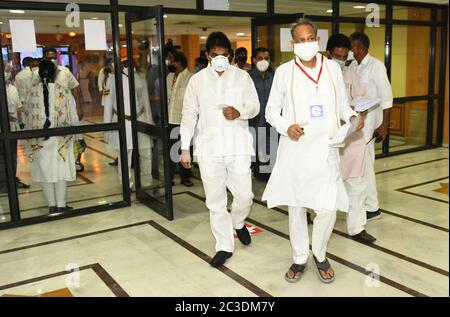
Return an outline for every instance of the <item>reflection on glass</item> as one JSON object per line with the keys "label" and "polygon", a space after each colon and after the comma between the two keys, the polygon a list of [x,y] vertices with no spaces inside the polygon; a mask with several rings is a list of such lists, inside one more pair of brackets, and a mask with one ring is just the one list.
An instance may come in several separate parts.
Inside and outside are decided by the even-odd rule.
{"label": "reflection on glass", "polygon": [[393,19],[400,20],[407,20],[426,21],[430,21],[431,17],[431,9],[427,8],[414,7],[400,6],[394,6],[393,9]]}
{"label": "reflection on glass", "polygon": [[[86,48],[83,27],[77,28],[70,27],[66,24],[67,12],[41,11],[33,11],[27,10],[19,17],[26,20],[31,18],[35,22],[37,49],[33,52],[24,52],[18,53],[12,51],[12,39],[5,36],[1,37],[3,63],[12,65],[11,83],[17,87],[21,101],[26,109],[23,115],[28,115],[28,109],[33,107],[34,98],[37,93],[32,87],[39,86],[42,82],[38,71],[39,65],[43,58],[53,60],[58,67],[57,71],[53,77],[49,79],[57,84],[64,84],[56,74],[61,73],[72,73],[76,87],[63,87],[72,91],[74,107],[72,125],[90,125],[96,123],[103,123],[103,114],[102,101],[103,89],[102,80],[104,67],[111,63],[113,55],[111,17],[109,13],[80,12],[81,27],[84,19],[104,20],[106,28],[107,50],[103,51],[93,51]],[[10,33],[9,19],[17,19],[17,15],[5,10],[0,10],[2,20],[1,30],[2,34]],[[24,120],[23,129],[36,129],[37,127],[28,126]],[[110,1],[99,0],[99,3],[105,4]],[[42,125],[39,129],[44,129]]]}
{"label": "reflection on glass", "polygon": [[186,8],[195,9],[196,7],[196,0],[181,0],[183,1],[177,0],[119,0],[119,4],[125,5],[144,6],[148,7],[149,6],[163,5],[164,7],[173,8]]}
{"label": "reflection on glass", "polygon": [[430,27],[426,26],[404,25],[393,25],[393,35],[392,60],[393,70],[391,74],[391,79],[394,97],[419,96],[428,94],[429,64],[430,36]]}
{"label": "reflection on glass", "polygon": [[332,1],[328,0],[276,0],[275,3],[275,9],[276,13],[284,13],[288,14],[299,13],[303,13],[307,15],[311,15],[332,16]]}
{"label": "reflection on glass", "polygon": [[0,223],[6,222],[10,222],[10,211],[8,194],[7,181],[6,168],[5,155],[3,143],[0,143]]}
{"label": "reflection on glass", "polygon": [[376,2],[368,4],[366,3],[351,2],[347,2],[339,1],[339,16],[365,18],[369,16],[375,16],[378,14],[380,19],[384,19],[386,15],[386,9],[385,5],[377,4]]}
{"label": "reflection on glass", "polygon": [[154,198],[158,199],[161,203],[165,204],[165,190],[164,183],[165,175],[164,170],[163,147],[162,141],[143,133],[138,133],[139,145],[140,174],[142,191],[146,193]]}
{"label": "reflection on glass", "polygon": [[229,10],[234,11],[258,12],[263,12],[263,13],[267,12],[267,2],[265,1],[251,0],[229,0]]}
{"label": "reflection on glass", "polygon": [[426,145],[427,125],[427,101],[411,101],[413,102],[395,103],[391,111],[390,134],[390,153],[394,152]]}
{"label": "reflection on glass", "polygon": [[[27,218],[50,214],[58,214],[86,207],[103,205],[123,201],[122,189],[117,165],[113,164],[118,154],[105,143],[103,132],[72,135],[39,139],[18,140],[18,173],[25,184],[31,184],[30,188],[18,188],[19,206],[22,218]],[[60,141],[63,146],[59,147]]]}

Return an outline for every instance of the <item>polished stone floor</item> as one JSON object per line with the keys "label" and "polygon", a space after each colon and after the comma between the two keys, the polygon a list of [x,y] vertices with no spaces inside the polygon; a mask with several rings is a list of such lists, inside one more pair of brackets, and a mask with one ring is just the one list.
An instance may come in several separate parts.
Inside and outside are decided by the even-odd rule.
{"label": "polished stone floor", "polygon": [[[203,201],[204,193],[200,181],[194,177],[195,187],[174,186],[175,221],[169,221],[134,199],[131,207],[35,225],[0,231],[0,294],[34,296],[65,289],[74,296],[449,296],[449,270],[448,149],[441,148],[377,160],[376,165],[379,194],[383,217],[367,224],[367,230],[378,238],[374,245],[367,245],[350,240],[346,232],[345,215],[340,212],[328,249],[328,256],[336,272],[336,281],[328,286],[320,282],[310,259],[310,269],[299,283],[289,284],[283,278],[291,260],[286,208],[267,209],[260,199],[265,183],[254,181],[255,202],[248,223],[253,235],[253,243],[248,248],[237,243],[235,253],[222,270],[211,268],[207,262],[214,254],[214,243],[210,230],[208,213]],[[116,154],[104,145],[102,133],[95,133],[85,137],[89,146],[83,159],[86,169],[74,184],[69,186],[69,203],[77,208],[121,200],[121,187],[117,179],[117,168],[107,165]],[[24,218],[47,213],[44,199],[38,184],[33,184],[29,190],[20,190],[19,204]],[[31,182],[29,167],[25,157],[19,155],[19,174],[24,181]],[[3,211],[8,207],[7,197],[1,196],[0,201]]]}

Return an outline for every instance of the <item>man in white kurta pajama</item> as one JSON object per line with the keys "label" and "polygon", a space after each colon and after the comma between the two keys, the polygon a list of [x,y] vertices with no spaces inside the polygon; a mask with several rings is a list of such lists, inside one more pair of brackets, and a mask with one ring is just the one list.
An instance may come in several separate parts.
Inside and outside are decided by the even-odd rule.
{"label": "man in white kurta pajama", "polygon": [[304,272],[309,255],[309,239],[306,212],[307,207],[317,212],[313,223],[312,250],[319,277],[322,281],[328,283],[334,281],[334,272],[326,257],[326,247],[335,223],[337,210],[348,211],[348,199],[339,169],[338,149],[330,147],[330,140],[336,133],[340,125],[340,120],[348,122],[353,121],[357,115],[349,106],[341,71],[338,64],[318,54],[317,28],[308,20],[302,20],[292,28],[295,58],[280,66],[277,70],[266,110],[266,119],[280,134],[280,141],[275,165],[263,196],[269,208],[280,205],[287,205],[289,209],[289,227],[294,263],[284,277],[290,282],[298,281]]}
{"label": "man in white kurta pajama", "polygon": [[[253,199],[251,173],[251,156],[254,155],[253,139],[248,127],[248,120],[256,116],[260,108],[257,92],[252,80],[248,73],[236,67],[229,66],[228,57],[231,49],[231,45],[227,37],[221,32],[214,32],[209,37],[206,44],[208,58],[211,65],[196,74],[191,78],[187,87],[184,99],[180,132],[182,144],[181,162],[185,168],[191,168],[191,161],[189,149],[191,141],[195,132],[194,147],[194,156],[197,160],[200,168],[201,177],[206,197],[206,204],[210,212],[211,229],[216,240],[216,255],[212,260],[210,264],[215,267],[222,266],[234,251],[234,228],[239,239],[244,245],[248,245],[251,241],[249,233],[243,222],[249,214]],[[227,209],[227,187],[233,195],[233,201],[230,214]]]}

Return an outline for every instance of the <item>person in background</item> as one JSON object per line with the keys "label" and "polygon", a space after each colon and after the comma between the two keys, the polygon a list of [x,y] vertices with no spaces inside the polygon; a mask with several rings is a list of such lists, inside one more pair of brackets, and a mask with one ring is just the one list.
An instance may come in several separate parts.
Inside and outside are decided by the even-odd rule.
{"label": "person in background", "polygon": [[[269,98],[274,76],[274,73],[270,66],[271,59],[269,49],[262,47],[260,47],[255,50],[252,61],[255,66],[253,68],[249,73],[255,85],[258,94],[260,106],[260,110],[258,115],[249,121],[250,126],[254,128],[255,130],[257,148],[256,155],[256,161],[253,165],[253,172],[256,177],[267,180],[271,169],[261,173],[260,168],[261,159],[271,155],[272,151],[276,152],[275,145],[278,139],[278,136],[275,129],[273,128],[266,122],[265,113],[266,106]],[[259,134],[264,132],[264,136]],[[272,134],[275,138],[270,138]]]}
{"label": "person in background", "polygon": [[248,56],[248,52],[246,48],[242,47],[238,48],[237,48],[235,52],[235,65],[239,68],[246,71],[250,71],[252,69],[252,65],[248,63],[247,64]]}
{"label": "person in background", "polygon": [[[211,228],[216,241],[216,254],[209,263],[214,267],[220,267],[232,256],[235,247],[234,229],[242,244],[247,245],[251,244],[251,236],[245,224],[245,220],[249,214],[253,201],[251,171],[250,167],[251,157],[254,153],[251,134],[248,129],[248,120],[256,116],[259,110],[259,101],[255,87],[248,73],[237,68],[229,65],[229,55],[231,48],[231,43],[223,32],[212,32],[206,42],[207,57],[210,63],[208,67],[192,77],[186,90],[183,106],[181,125],[181,143],[182,149],[181,162],[185,168],[192,168],[192,161],[190,151],[191,141],[195,134],[194,147],[194,156],[198,162],[202,181],[206,197],[206,205],[210,212],[210,218]],[[227,211],[227,187],[234,196],[230,213]]]}
{"label": "person in background", "polygon": [[174,178],[175,170],[179,170],[181,182],[184,186],[191,187],[194,185],[190,179],[191,175],[191,169],[184,168],[175,157],[179,155],[177,147],[176,151],[177,155],[175,155],[173,147],[181,140],[179,132],[181,121],[184,97],[187,86],[193,74],[189,70],[187,67],[187,60],[184,54],[179,51],[173,52],[173,58],[168,66],[170,72],[167,77],[168,101],[168,115],[170,134],[170,144],[172,164],[171,174],[172,184],[174,184]]}
{"label": "person in background", "polygon": [[[359,131],[352,134],[346,142],[346,147],[340,150],[340,159],[341,173],[349,198],[349,208],[347,216],[347,230],[349,235],[355,240],[367,243],[374,243],[377,239],[366,232],[365,227],[367,221],[364,200],[367,187],[367,183],[364,176],[365,166],[365,158],[366,146],[363,131]],[[367,93],[366,87],[359,79],[355,71],[345,66],[348,59],[351,44],[349,38],[342,34],[335,34],[330,37],[327,43],[327,50],[329,57],[340,65],[343,72],[343,76],[350,105],[354,107],[358,98],[364,98]],[[365,113],[360,114],[365,115]]]}
{"label": "person in background", "polygon": [[370,109],[367,115],[367,121],[364,130],[365,143],[368,143],[366,150],[365,178],[367,182],[366,196],[364,200],[367,219],[369,221],[381,218],[381,212],[379,206],[374,165],[375,163],[375,143],[383,141],[387,138],[389,132],[390,110],[393,105],[393,99],[392,88],[387,75],[387,71],[385,65],[379,60],[369,54],[370,41],[367,35],[361,32],[356,32],[350,35],[351,47],[355,60],[348,67],[358,75],[360,81],[365,84],[367,91],[367,97],[381,100],[379,105]]}
{"label": "person in background", "polygon": [[[7,63],[4,67],[4,75],[6,86],[5,85],[6,90],[8,110],[9,115],[10,131],[13,132],[20,131],[22,122],[21,121],[21,114],[24,110],[25,106],[22,102],[17,89],[15,85],[11,81],[13,68],[11,64]],[[17,175],[17,149],[18,141],[13,139],[12,144],[14,173],[16,176],[16,187],[25,189],[30,188],[30,186],[22,182]],[[20,73],[15,76],[17,77]],[[31,65],[29,63],[29,68]]]}
{"label": "person in background", "polygon": [[208,66],[208,61],[206,57],[202,56],[196,58],[195,63],[195,73],[196,73],[202,70]]}

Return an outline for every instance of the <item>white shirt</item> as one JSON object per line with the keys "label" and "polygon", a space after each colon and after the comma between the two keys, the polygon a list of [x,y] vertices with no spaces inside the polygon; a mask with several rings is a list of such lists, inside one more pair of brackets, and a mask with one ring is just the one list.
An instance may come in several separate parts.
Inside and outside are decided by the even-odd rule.
{"label": "white shirt", "polygon": [[[194,145],[194,156],[198,159],[239,155],[254,155],[253,138],[248,128],[248,119],[254,118],[258,114],[260,106],[256,89],[249,74],[238,68],[230,66],[221,76],[209,66],[193,76],[188,84],[184,99],[180,132],[183,151],[189,149],[191,140],[195,132]],[[227,120],[223,114],[223,105],[232,106],[240,112],[240,117],[234,120]]]}
{"label": "white shirt", "polygon": [[171,73],[167,76],[168,104],[168,115],[169,123],[175,125],[180,125],[181,121],[183,104],[185,92],[190,79],[193,74],[186,67],[182,72],[178,74],[177,78],[175,78],[175,73]]}
{"label": "white shirt", "polygon": [[357,73],[361,81],[365,84],[367,91],[367,98],[378,98],[381,100],[380,105],[369,112],[366,118],[365,126],[365,130],[369,129],[374,130],[378,128],[383,123],[383,110],[391,108],[393,104],[393,99],[392,88],[388,78],[385,65],[379,60],[367,54],[359,65],[356,60],[348,67]]}
{"label": "white shirt", "polygon": [[32,85],[32,80],[33,74],[38,77],[37,68],[35,72],[29,67],[25,67],[23,70],[18,73],[15,77],[15,85],[18,91],[21,102],[25,104],[29,98]]}

